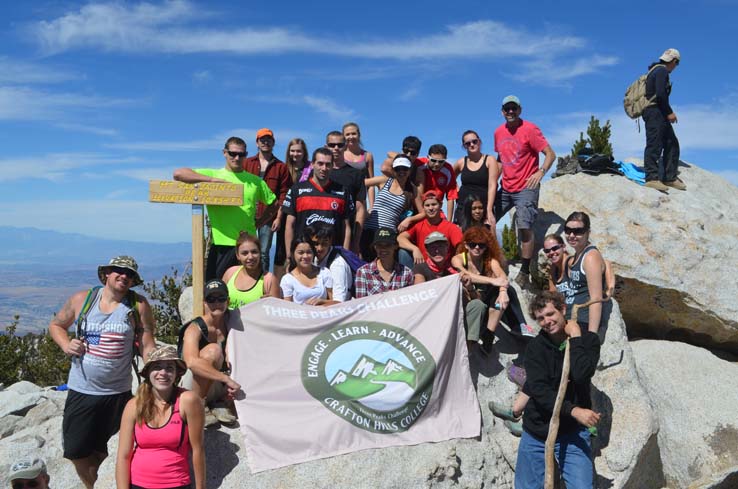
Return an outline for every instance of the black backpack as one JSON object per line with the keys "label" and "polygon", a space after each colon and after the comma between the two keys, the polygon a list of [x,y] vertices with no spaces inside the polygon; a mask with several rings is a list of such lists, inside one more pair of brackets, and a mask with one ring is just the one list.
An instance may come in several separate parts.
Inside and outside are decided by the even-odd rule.
{"label": "black backpack", "polygon": [[578,157],[579,161],[579,171],[594,175],[598,175],[604,173],[617,174],[622,175],[619,164],[615,163],[612,156],[601,154],[594,154],[589,156],[581,155]]}

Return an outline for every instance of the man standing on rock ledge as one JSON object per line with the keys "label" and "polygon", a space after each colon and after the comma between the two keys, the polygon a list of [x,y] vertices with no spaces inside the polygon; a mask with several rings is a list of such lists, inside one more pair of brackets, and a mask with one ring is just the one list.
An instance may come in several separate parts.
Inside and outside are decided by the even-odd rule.
{"label": "man standing on rock ledge", "polygon": [[679,143],[672,126],[677,122],[677,117],[670,105],[669,98],[671,92],[670,73],[680,64],[680,54],[678,50],[670,48],[663,53],[658,61],[649,65],[649,73],[646,79],[646,100],[653,100],[653,104],[644,109],[642,115],[645,123],[646,135],[646,146],[644,152],[645,186],[666,192],[671,188],[686,190],[686,185],[678,177],[678,167],[680,152]]}
{"label": "man standing on rock ledge", "polygon": [[[98,268],[98,276],[103,286],[97,289],[79,291],[70,297],[49,324],[49,335],[72,360],[68,381],[69,391],[64,410],[62,426],[64,457],[71,460],[84,486],[89,489],[94,487],[100,465],[107,456],[107,441],[118,431],[123,410],[130,397],[132,384],[131,363],[136,345],[140,347],[144,360],[155,347],[153,314],[147,300],[130,289],[143,283],[135,260],[128,256],[118,256]],[[77,320],[77,336],[71,339],[66,332]]]}
{"label": "man standing on rock ledge", "polygon": [[[530,276],[529,265],[534,253],[534,237],[532,228],[537,217],[540,183],[546,173],[551,167],[556,157],[554,152],[538,127],[534,124],[521,118],[522,107],[518,96],[510,95],[502,100],[502,114],[506,122],[497,128],[494,133],[495,149],[502,166],[502,178],[500,192],[490,189],[490,198],[487,205],[487,214],[492,228],[510,209],[515,208],[515,222],[521,243],[521,254],[522,262],[520,271],[515,279],[519,286],[527,289],[530,285]],[[545,156],[543,164],[539,169],[539,155],[542,151]]]}

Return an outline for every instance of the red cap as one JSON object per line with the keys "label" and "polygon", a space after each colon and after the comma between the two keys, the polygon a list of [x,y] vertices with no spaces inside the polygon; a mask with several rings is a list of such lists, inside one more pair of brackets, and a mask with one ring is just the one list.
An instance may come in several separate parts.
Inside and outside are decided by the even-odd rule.
{"label": "red cap", "polygon": [[438,191],[434,190],[428,190],[423,194],[422,198],[422,202],[424,202],[429,198],[434,198],[440,202],[441,198]]}

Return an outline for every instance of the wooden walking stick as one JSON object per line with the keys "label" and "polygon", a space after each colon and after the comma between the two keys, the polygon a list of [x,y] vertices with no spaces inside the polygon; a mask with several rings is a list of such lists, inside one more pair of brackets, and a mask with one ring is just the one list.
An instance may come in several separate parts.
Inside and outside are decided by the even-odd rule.
{"label": "wooden walking stick", "polygon": [[[545,474],[544,489],[554,489],[554,450],[560,422],[560,412],[563,402],[568,384],[570,367],[570,357],[569,338],[566,341],[562,371],[560,382],[552,416],[550,421],[548,434],[545,444]],[[578,315],[579,309],[598,302],[606,302],[610,297],[606,297],[602,299],[593,299],[585,303],[573,305],[571,318],[576,322]]]}

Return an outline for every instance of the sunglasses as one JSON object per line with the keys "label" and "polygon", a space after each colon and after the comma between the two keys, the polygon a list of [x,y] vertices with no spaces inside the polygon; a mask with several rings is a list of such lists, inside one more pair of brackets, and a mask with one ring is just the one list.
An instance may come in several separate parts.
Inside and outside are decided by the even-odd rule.
{"label": "sunglasses", "polygon": [[445,162],[447,160],[443,159],[437,159],[429,157],[428,160],[430,162],[436,164],[441,164]]}
{"label": "sunglasses", "polygon": [[116,273],[120,275],[124,275],[128,277],[134,277],[135,273],[131,270],[130,269],[121,267],[114,266],[109,268],[110,271]]}
{"label": "sunglasses", "polygon": [[483,249],[487,248],[487,244],[482,242],[468,242],[467,245],[470,249],[479,248],[479,249]]}
{"label": "sunglasses", "polygon": [[573,234],[577,236],[580,236],[584,234],[588,231],[585,227],[580,227],[574,228],[567,226],[566,226],[564,230],[565,235],[572,234]]}
{"label": "sunglasses", "polygon": [[463,146],[468,148],[470,146],[479,144],[479,139],[474,139],[470,140],[463,142]]}
{"label": "sunglasses", "polygon": [[326,146],[330,148],[341,148],[345,146],[345,143],[327,143]]}
{"label": "sunglasses", "polygon": [[414,149],[408,148],[403,148],[403,153],[410,156],[417,156],[419,153],[419,151]]}
{"label": "sunglasses", "polygon": [[228,301],[228,297],[226,296],[210,296],[212,297],[207,297],[205,300],[208,304],[221,303]]}
{"label": "sunglasses", "polygon": [[548,254],[556,251],[562,248],[562,245],[558,244],[554,246],[553,246],[550,248],[543,248],[543,252],[546,254]]}
{"label": "sunglasses", "polygon": [[227,151],[227,153],[230,157],[235,158],[244,158],[247,154],[247,152],[241,152],[231,151]]}
{"label": "sunglasses", "polygon": [[35,488],[39,486],[39,482],[35,480],[27,480],[29,481],[21,482],[13,482],[12,485],[12,489],[14,489]]}
{"label": "sunglasses", "polygon": [[503,112],[513,112],[517,111],[518,107],[517,105],[511,105],[507,106],[503,106],[502,108]]}
{"label": "sunglasses", "polygon": [[261,138],[257,141],[263,144],[274,144],[274,139],[270,137],[266,136]]}

